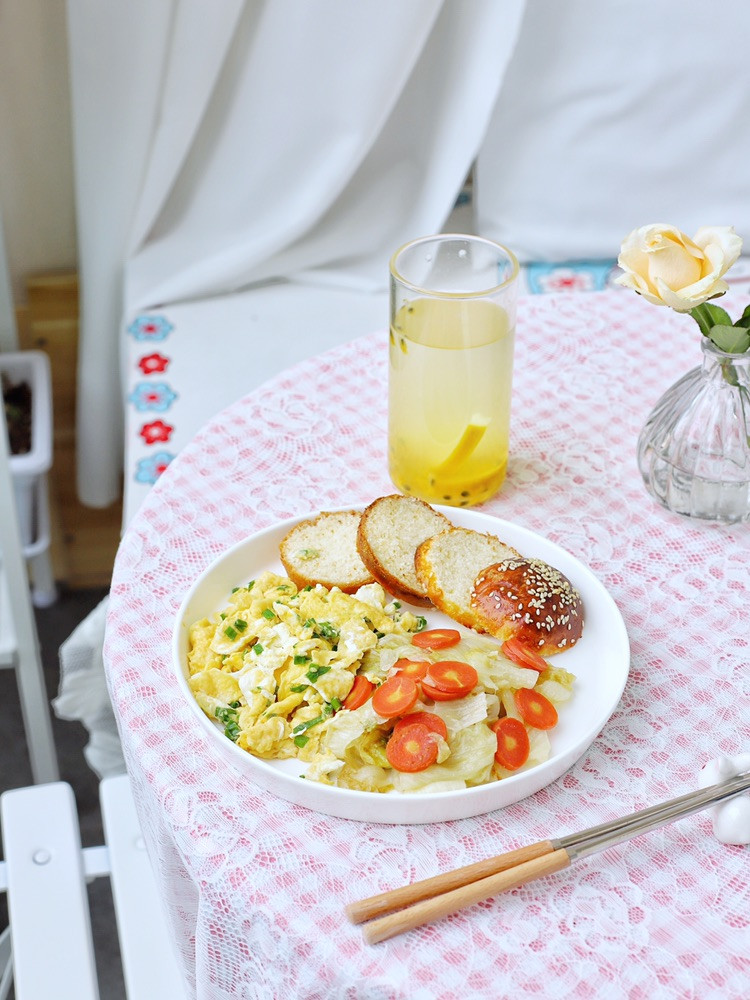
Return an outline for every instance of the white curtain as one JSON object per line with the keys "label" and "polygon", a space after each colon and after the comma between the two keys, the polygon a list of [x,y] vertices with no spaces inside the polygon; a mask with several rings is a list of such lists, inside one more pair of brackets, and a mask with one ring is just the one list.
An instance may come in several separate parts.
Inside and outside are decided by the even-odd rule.
{"label": "white curtain", "polygon": [[105,507],[118,496],[122,469],[122,404],[118,363],[123,320],[135,310],[218,294],[277,278],[371,291],[386,286],[389,253],[407,239],[441,229],[481,144],[519,28],[525,0],[132,0],[68,0],[81,300],[78,431],[78,493],[85,504]]}

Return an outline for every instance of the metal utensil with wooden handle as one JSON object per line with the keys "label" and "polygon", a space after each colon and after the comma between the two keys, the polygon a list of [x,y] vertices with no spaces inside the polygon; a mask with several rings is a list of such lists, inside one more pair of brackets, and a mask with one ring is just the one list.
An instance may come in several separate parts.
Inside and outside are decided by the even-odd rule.
{"label": "metal utensil with wooden handle", "polygon": [[375,896],[352,903],[345,909],[352,923],[371,921],[363,930],[367,943],[376,943],[538,878],[560,871],[578,859],[608,848],[703,809],[750,789],[750,771],[720,783],[574,834],[553,840],[546,840]]}

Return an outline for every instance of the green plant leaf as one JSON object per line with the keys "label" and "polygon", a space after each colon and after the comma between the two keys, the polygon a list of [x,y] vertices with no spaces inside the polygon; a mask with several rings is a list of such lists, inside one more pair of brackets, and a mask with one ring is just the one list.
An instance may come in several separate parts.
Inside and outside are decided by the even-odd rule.
{"label": "green plant leaf", "polygon": [[730,315],[721,307],[705,302],[690,310],[689,314],[695,319],[704,335],[710,336],[711,328],[717,325],[723,325],[732,326],[732,321]]}
{"label": "green plant leaf", "polygon": [[737,327],[750,328],[750,305],[747,305],[742,315],[733,325]]}
{"label": "green plant leaf", "polygon": [[750,330],[732,325],[720,324],[712,326],[709,337],[718,348],[726,353],[734,354],[746,352],[750,347]]}

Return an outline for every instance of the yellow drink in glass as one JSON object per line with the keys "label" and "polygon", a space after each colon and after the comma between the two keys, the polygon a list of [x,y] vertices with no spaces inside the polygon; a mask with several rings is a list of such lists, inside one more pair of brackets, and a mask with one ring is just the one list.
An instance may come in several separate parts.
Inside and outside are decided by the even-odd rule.
{"label": "yellow drink in glass", "polygon": [[479,299],[465,301],[418,298],[400,307],[390,331],[389,362],[390,475],[398,489],[432,501],[463,506],[479,503],[496,493],[505,478],[508,456],[514,333],[504,309],[493,302]]}
{"label": "yellow drink in glass", "polygon": [[505,478],[508,458],[515,323],[515,297],[468,293],[421,294],[415,288],[410,296],[406,290],[393,301],[389,351],[389,474],[398,489],[431,502],[465,507],[482,502],[497,492]]}

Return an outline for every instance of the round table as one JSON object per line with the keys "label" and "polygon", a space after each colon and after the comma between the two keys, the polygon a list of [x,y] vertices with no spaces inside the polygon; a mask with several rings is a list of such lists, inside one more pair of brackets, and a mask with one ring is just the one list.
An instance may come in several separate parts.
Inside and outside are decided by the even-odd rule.
{"label": "round table", "polygon": [[[333,818],[275,798],[233,769],[202,730],[178,687],[171,660],[171,629],[181,601],[199,572],[235,541],[289,516],[372,500],[393,490],[386,464],[387,335],[377,332],[289,369],[216,416],[174,460],[148,496],[122,539],[114,570],[105,644],[107,678],[142,827],[188,981],[200,1000],[231,997],[372,1000],[445,1000],[512,996],[737,999],[750,993],[750,856],[747,848],[720,844],[713,836],[710,815],[704,812],[577,863],[574,867],[384,943],[368,947],[343,912],[348,902],[535,841],[583,829],[696,788],[701,765],[721,754],[736,754],[750,747],[749,525],[724,526],[682,518],[659,507],[643,488],[634,455],[637,436],[659,394],[700,359],[695,323],[621,291],[522,298],[519,309],[513,404],[512,455],[505,487],[481,509],[542,534],[584,561],[603,582],[623,613],[631,644],[631,671],[619,706],[587,752],[562,778],[518,804],[473,819],[397,827]],[[250,345],[246,356],[226,363],[253,365]]]}

